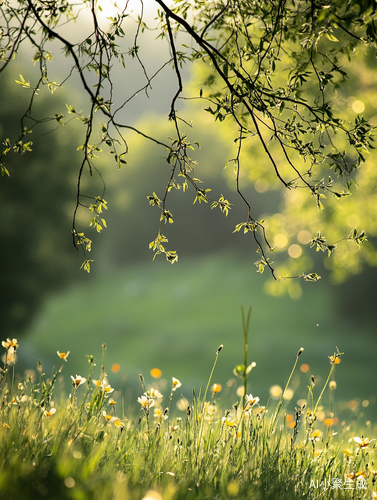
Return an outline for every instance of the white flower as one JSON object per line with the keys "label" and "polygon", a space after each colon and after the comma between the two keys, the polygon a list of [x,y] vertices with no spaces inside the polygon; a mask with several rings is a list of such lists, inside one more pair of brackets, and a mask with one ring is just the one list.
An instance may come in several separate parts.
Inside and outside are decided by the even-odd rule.
{"label": "white flower", "polygon": [[174,391],[182,385],[180,381],[177,379],[173,377],[172,378],[172,391]]}
{"label": "white flower", "polygon": [[164,411],[160,408],[156,408],[154,411],[154,417],[159,419],[162,420],[166,420],[168,417],[167,412]]}
{"label": "white flower", "polygon": [[43,414],[45,415],[43,416],[49,417],[55,414],[56,412],[56,408],[52,408],[49,410],[44,410]]}
{"label": "white flower", "polygon": [[7,341],[2,341],[2,345],[5,349],[9,349],[11,346],[15,352],[18,347],[18,343],[17,339],[13,338],[14,339],[7,338]]}
{"label": "white flower", "polygon": [[72,385],[77,388],[79,386],[85,383],[86,382],[86,378],[82,377],[81,376],[76,374],[76,378],[75,379],[72,375],[71,377],[72,381]]}
{"label": "white flower", "polygon": [[114,390],[111,386],[107,381],[108,380],[104,379],[101,385],[102,388],[105,393],[105,394],[109,394],[113,392]]}
{"label": "white flower", "polygon": [[152,398],[161,399],[163,397],[162,394],[156,389],[152,388],[145,394],[147,394]]}
{"label": "white flower", "polygon": [[253,407],[253,406],[259,402],[260,398],[258,397],[253,397],[252,394],[248,394],[250,395],[246,395],[245,398],[246,408],[249,409]]}
{"label": "white flower", "polygon": [[154,406],[155,402],[153,399],[147,397],[147,396],[144,395],[140,397],[139,396],[138,401],[141,405],[142,409],[146,410],[147,409]]}

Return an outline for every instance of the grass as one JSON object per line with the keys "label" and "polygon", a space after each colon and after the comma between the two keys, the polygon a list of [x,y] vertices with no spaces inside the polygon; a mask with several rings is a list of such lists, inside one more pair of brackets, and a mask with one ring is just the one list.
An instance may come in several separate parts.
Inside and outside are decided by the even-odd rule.
{"label": "grass", "polygon": [[[62,373],[70,364],[70,353],[57,353],[58,368],[47,378],[40,363],[36,372],[27,372],[24,378],[17,374],[15,356],[20,350],[16,338],[2,342],[5,352],[5,363],[0,376],[0,499],[5,500],[53,499],[58,500],[196,500],[213,499],[236,500],[283,499],[352,499],[377,498],[377,470],[373,459],[377,448],[373,433],[377,435],[377,428],[370,423],[365,429],[357,422],[340,422],[334,413],[334,373],[341,357],[339,350],[330,356],[330,369],[321,386],[317,388],[313,382],[306,388],[307,396],[291,413],[286,406],[291,386],[303,349],[298,350],[290,373],[276,402],[261,399],[238,388],[236,404],[221,398],[222,387],[213,381],[222,353],[222,345],[218,346],[205,390],[193,391],[190,399],[180,396],[181,382],[173,377],[167,387],[162,383],[161,372],[156,369],[151,372],[152,382],[140,375],[139,409],[135,412],[122,391],[114,391],[106,373],[106,345],[102,346],[102,361],[97,367],[93,356],[87,356],[88,372],[85,377],[71,376],[71,387],[69,395],[59,385],[63,382]],[[237,375],[248,392],[247,354],[249,315],[243,315],[244,365],[237,365]]]}

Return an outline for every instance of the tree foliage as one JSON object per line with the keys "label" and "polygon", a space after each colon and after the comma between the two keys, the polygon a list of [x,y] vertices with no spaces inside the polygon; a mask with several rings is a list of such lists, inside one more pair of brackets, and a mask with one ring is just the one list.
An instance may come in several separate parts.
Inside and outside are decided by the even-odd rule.
{"label": "tree foliage", "polygon": [[[173,223],[174,215],[169,208],[169,193],[174,189],[185,191],[190,187],[194,192],[193,203],[205,204],[227,215],[232,206],[223,194],[216,196],[195,175],[195,163],[190,152],[201,146],[189,138],[190,118],[186,107],[183,115],[178,109],[178,103],[195,101],[204,104],[205,112],[219,122],[228,122],[236,149],[234,157],[223,163],[234,171],[236,189],[245,208],[245,217],[235,226],[235,231],[252,235],[259,255],[255,264],[260,274],[267,268],[275,279],[293,277],[277,273],[271,257],[278,247],[270,242],[268,221],[258,220],[241,186],[242,173],[245,168],[245,148],[261,147],[273,176],[284,190],[305,194],[321,212],[330,196],[341,201],[353,192],[357,176],[373,146],[373,125],[360,113],[350,121],[336,105],[333,92],[340,90],[347,80],[347,62],[353,62],[360,50],[376,47],[376,4],[370,0],[342,1],[261,0],[177,1],[171,5],[161,0],[156,0],[148,9],[157,8],[152,22],[143,3],[126,2],[105,20],[100,5],[94,0],[87,0],[78,4],[64,0],[1,1],[1,71],[5,71],[24,45],[32,48],[33,63],[39,67],[38,80],[30,82],[27,68],[15,83],[31,95],[29,104],[21,118],[21,129],[17,137],[5,137],[2,146],[0,164],[4,178],[12,173],[7,166],[7,156],[11,151],[28,154],[32,147],[30,133],[42,120],[34,118],[33,108],[41,88],[46,87],[52,94],[76,75],[87,97],[86,104],[67,103],[68,116],[58,113],[53,117],[60,126],[72,117],[81,121],[85,130],[79,150],[83,158],[78,166],[76,204],[73,214],[72,234],[74,247],[82,249],[84,257],[83,268],[89,272],[91,241],[78,222],[79,210],[89,210],[92,214],[90,225],[100,232],[106,227],[104,190],[99,193],[86,192],[84,175],[101,175],[96,168],[96,158],[104,150],[112,156],[120,169],[126,163],[130,133],[136,133],[157,144],[164,150],[170,170],[163,193],[152,192],[148,197],[149,204],[159,210],[158,233],[149,246],[155,255],[164,254],[168,262],[175,263],[178,258],[176,251],[168,248],[165,228]],[[168,116],[174,128],[174,136],[165,139],[146,133],[128,121],[124,111],[141,90],[148,96],[154,79],[167,65],[171,67],[176,81],[176,91],[172,96]],[[140,52],[140,40],[147,30],[155,30],[156,36],[166,41],[171,57],[152,75],[144,64]],[[309,246],[331,255],[343,241],[352,241],[358,246],[366,240],[364,228],[355,228],[330,242],[320,229],[310,239]],[[122,68],[124,82],[131,78],[127,71],[129,58],[138,61],[145,76],[145,86],[124,98],[125,91],[113,79],[118,67]],[[51,76],[50,66],[55,52],[61,50],[70,62],[69,74],[57,83]],[[185,84],[184,71],[187,65],[200,69],[203,81],[195,88]],[[305,271],[296,274],[307,281],[317,281],[318,273]],[[126,46],[130,31],[134,34],[131,46]]]}

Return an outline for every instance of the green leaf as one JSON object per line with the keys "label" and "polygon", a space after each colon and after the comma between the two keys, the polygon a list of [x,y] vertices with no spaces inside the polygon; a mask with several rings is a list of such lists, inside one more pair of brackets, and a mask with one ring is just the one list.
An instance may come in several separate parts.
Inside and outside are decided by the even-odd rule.
{"label": "green leaf", "polygon": [[333,42],[339,42],[339,41],[332,33],[326,32],[328,33],[325,33],[326,38],[329,40]]}

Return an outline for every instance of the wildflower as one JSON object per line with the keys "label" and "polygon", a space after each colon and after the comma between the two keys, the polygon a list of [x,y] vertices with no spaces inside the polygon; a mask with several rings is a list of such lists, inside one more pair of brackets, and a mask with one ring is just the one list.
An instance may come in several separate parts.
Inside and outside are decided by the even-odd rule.
{"label": "wildflower", "polygon": [[95,386],[96,387],[101,387],[102,385],[102,384],[101,380],[97,380],[93,379],[92,382]]}
{"label": "wildflower", "polygon": [[355,437],[353,438],[356,444],[362,449],[368,447],[369,445],[373,440],[368,440],[370,439],[366,438]]}
{"label": "wildflower", "polygon": [[204,419],[207,421],[211,422],[213,418],[217,411],[217,407],[213,405],[212,405],[208,402],[206,402],[204,406]]}
{"label": "wildflower", "polygon": [[173,377],[172,378],[172,391],[174,391],[182,385],[180,381],[177,379]]}
{"label": "wildflower", "polygon": [[341,361],[340,356],[339,354],[335,354],[332,356],[328,356],[329,360],[330,358],[330,363],[333,364],[339,364]]}
{"label": "wildflower", "polygon": [[101,385],[102,388],[105,393],[105,394],[109,394],[113,392],[114,390],[111,386],[107,381],[108,380],[104,379]]}
{"label": "wildflower", "polygon": [[311,437],[309,438],[312,442],[316,442],[319,441],[322,436],[322,432],[318,429],[313,431]]}
{"label": "wildflower", "polygon": [[65,361],[67,361],[67,357],[69,356],[70,352],[71,351],[67,351],[67,353],[65,353],[57,351],[57,356],[58,354],[59,358]]}
{"label": "wildflower", "polygon": [[27,402],[29,400],[29,396],[25,395],[21,396],[22,397],[17,396],[12,400],[12,404],[17,405]]}
{"label": "wildflower", "polygon": [[222,417],[222,422],[224,422],[226,426],[232,427],[236,427],[236,422],[235,418],[230,415],[229,415]]}
{"label": "wildflower", "polygon": [[152,398],[161,399],[163,397],[162,395],[157,389],[151,388],[148,392],[149,396]]}
{"label": "wildflower", "polygon": [[17,359],[16,350],[13,346],[10,346],[7,350],[5,354],[2,356],[2,360],[5,365],[14,365]]}
{"label": "wildflower", "polygon": [[117,417],[113,417],[110,421],[117,427],[122,428],[124,427],[124,425],[122,421]]}
{"label": "wildflower", "polygon": [[9,349],[12,347],[14,350],[15,352],[18,347],[18,343],[17,339],[13,338],[12,340],[9,338],[8,337],[6,341],[2,341],[2,345],[5,349]]}
{"label": "wildflower", "polygon": [[366,473],[363,471],[358,471],[358,472],[347,474],[347,477],[353,481],[360,478],[360,477],[365,478],[366,478]]}
{"label": "wildflower", "polygon": [[71,377],[72,381],[72,385],[76,388],[85,383],[86,382],[86,378],[82,377],[81,376],[76,374],[76,378],[75,379],[72,375]]}
{"label": "wildflower", "polygon": [[115,406],[116,402],[113,398],[110,398],[108,402],[108,404],[113,406],[114,404]]}
{"label": "wildflower", "polygon": [[175,426],[171,426],[170,429],[170,433],[172,433],[178,430],[179,428],[179,426],[177,425]]}
{"label": "wildflower", "polygon": [[158,420],[164,419],[165,421],[168,417],[168,416],[165,411],[164,413],[161,408],[156,408],[154,412],[154,417],[160,419]]}
{"label": "wildflower", "polygon": [[343,452],[346,457],[351,458],[353,457],[352,452],[353,451],[349,449],[345,449]]}
{"label": "wildflower", "polygon": [[139,397],[137,401],[141,404],[141,408],[144,410],[146,410],[154,406],[155,402],[153,399],[146,397],[148,396],[142,395],[144,396]]}
{"label": "wildflower", "polygon": [[266,410],[266,407],[264,406],[259,406],[259,408],[255,408],[254,411],[254,412],[256,415],[258,420],[262,420],[261,419]]}
{"label": "wildflower", "polygon": [[49,410],[44,410],[43,414],[45,415],[43,416],[50,417],[56,413],[56,408],[52,408]]}
{"label": "wildflower", "polygon": [[221,384],[219,384],[215,383],[215,385],[214,383],[211,389],[213,394],[221,392],[222,388]]}
{"label": "wildflower", "polygon": [[114,417],[112,415],[108,415],[104,409],[103,414],[103,415],[105,419],[107,422],[111,421]]}
{"label": "wildflower", "polygon": [[259,402],[260,398],[258,397],[253,397],[252,394],[250,394],[245,396],[245,401],[247,409],[249,409],[253,407],[253,406]]}

